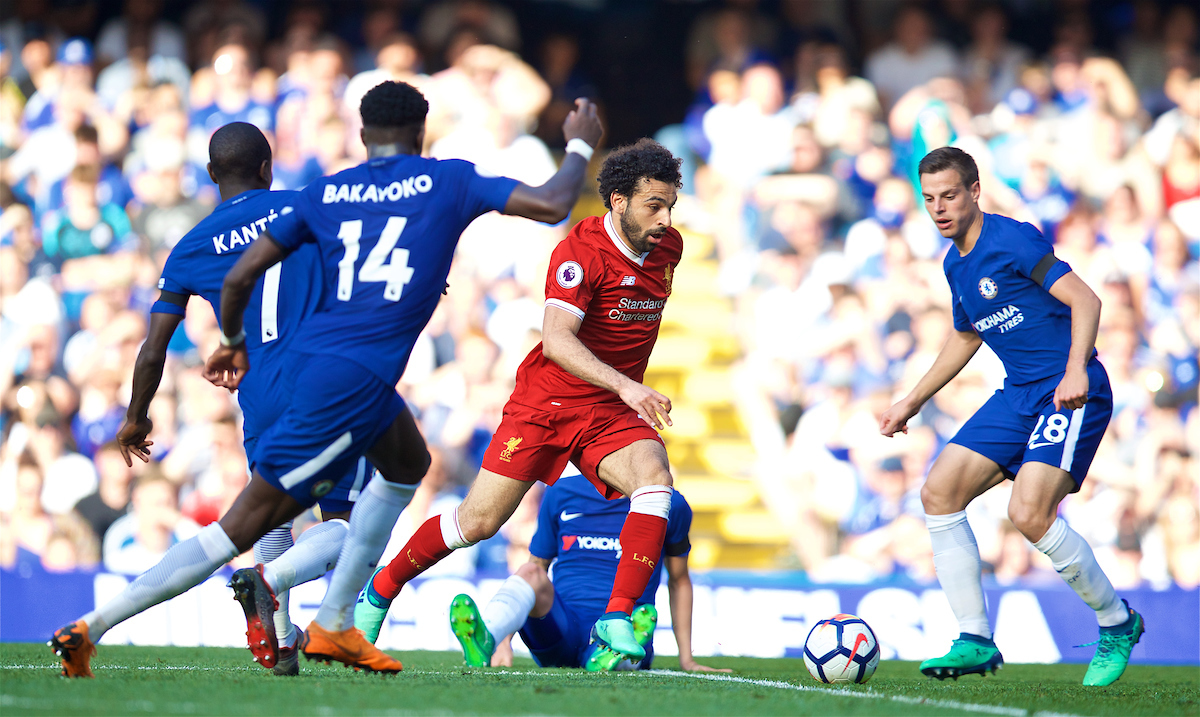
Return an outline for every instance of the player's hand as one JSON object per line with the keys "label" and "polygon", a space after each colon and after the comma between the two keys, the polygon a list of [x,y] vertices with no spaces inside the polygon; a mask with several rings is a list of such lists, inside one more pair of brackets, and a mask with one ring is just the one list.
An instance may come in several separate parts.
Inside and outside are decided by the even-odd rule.
{"label": "player's hand", "polygon": [[1082,407],[1086,404],[1089,390],[1089,381],[1086,369],[1076,368],[1068,368],[1063,378],[1055,389],[1053,400],[1056,411],[1064,408],[1074,410]]}
{"label": "player's hand", "polygon": [[142,461],[148,463],[150,459],[149,447],[154,443],[146,440],[153,428],[153,423],[147,416],[135,421],[126,420],[116,435],[116,439],[123,458],[128,467],[133,467],[132,458],[135,456]]}
{"label": "player's hand", "polygon": [[710,667],[697,663],[693,658],[689,657],[685,658],[680,656],[680,668],[687,672],[713,672],[730,673],[734,670],[730,668],[716,668]]}
{"label": "player's hand", "polygon": [[883,436],[891,437],[897,432],[908,433],[907,421],[919,412],[920,406],[913,406],[908,399],[904,399],[891,407],[880,416],[880,431]]}
{"label": "player's hand", "polygon": [[511,635],[509,637],[497,644],[490,663],[491,667],[512,667],[513,663],[513,650],[511,644]]}
{"label": "player's hand", "polygon": [[659,431],[663,430],[663,425],[672,426],[673,424],[669,416],[671,405],[670,399],[664,395],[644,385],[631,380],[621,390],[618,394],[624,403],[635,410],[642,419],[649,425]]}
{"label": "player's hand", "polygon": [[575,138],[583,139],[592,148],[597,147],[603,134],[603,126],[597,115],[597,109],[596,104],[585,98],[578,98],[575,102],[577,108],[568,113],[563,125],[564,138],[568,141]]}
{"label": "player's hand", "polygon": [[203,376],[215,385],[225,388],[231,392],[235,391],[250,367],[244,342],[236,346],[219,346],[207,361]]}

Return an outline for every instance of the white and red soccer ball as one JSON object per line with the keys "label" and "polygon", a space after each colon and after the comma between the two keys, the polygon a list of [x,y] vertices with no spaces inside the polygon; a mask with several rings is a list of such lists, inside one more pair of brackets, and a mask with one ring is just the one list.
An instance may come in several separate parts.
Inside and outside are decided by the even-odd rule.
{"label": "white and red soccer ball", "polygon": [[852,682],[864,683],[874,674],[880,658],[878,642],[873,632],[866,622],[854,615],[838,614],[828,619],[819,621],[811,630],[806,640],[803,655],[804,662],[813,678],[824,683]]}

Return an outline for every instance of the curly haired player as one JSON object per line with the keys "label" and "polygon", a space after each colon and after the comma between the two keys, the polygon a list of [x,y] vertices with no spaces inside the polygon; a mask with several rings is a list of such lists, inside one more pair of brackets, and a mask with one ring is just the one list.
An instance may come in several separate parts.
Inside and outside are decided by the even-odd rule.
{"label": "curly haired player", "polygon": [[388,566],[379,570],[360,595],[355,614],[356,627],[376,636],[389,607],[405,583],[454,551],[493,536],[512,514],[535,480],[553,482],[570,460],[606,498],[628,495],[631,509],[619,536],[623,550],[605,612],[595,624],[592,635],[597,641],[636,662],[646,653],[635,637],[630,614],[649,581],[662,550],[673,489],[665,447],[656,430],[670,424],[670,399],[641,383],[656,338],[683,242],[670,223],[680,181],[679,160],[659,144],[646,138],[610,153],[598,175],[599,189],[609,213],[581,221],[553,251],[547,281],[542,343],[533,349],[518,369],[516,386],[485,455],[481,472],[460,507],[425,522]]}

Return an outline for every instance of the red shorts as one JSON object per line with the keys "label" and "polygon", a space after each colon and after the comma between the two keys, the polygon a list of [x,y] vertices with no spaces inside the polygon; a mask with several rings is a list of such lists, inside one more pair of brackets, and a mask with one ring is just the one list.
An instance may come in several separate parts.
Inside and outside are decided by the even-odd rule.
{"label": "red shorts", "polygon": [[597,475],[597,467],[606,456],[637,441],[648,439],[663,443],[657,432],[636,415],[634,410],[623,404],[599,404],[546,411],[510,402],[505,406],[501,423],[484,454],[482,468],[506,477],[524,481],[541,481],[549,485],[555,482],[569,461],[573,462],[606,499],[620,498],[620,493],[603,482]]}

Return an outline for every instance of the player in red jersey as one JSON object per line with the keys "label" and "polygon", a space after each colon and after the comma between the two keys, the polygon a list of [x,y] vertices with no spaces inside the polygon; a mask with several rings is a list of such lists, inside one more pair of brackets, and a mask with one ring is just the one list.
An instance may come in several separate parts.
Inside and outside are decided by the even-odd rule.
{"label": "player in red jersey", "polygon": [[491,537],[510,517],[535,480],[553,483],[570,459],[605,497],[630,496],[630,514],[620,535],[623,549],[606,614],[596,623],[593,637],[636,662],[644,656],[644,648],[636,642],[629,616],[660,558],[673,489],[665,447],[656,430],[670,425],[670,399],[641,383],[661,322],[661,316],[682,251],[682,238],[670,223],[680,181],[679,160],[659,144],[647,139],[611,152],[598,175],[600,193],[610,213],[582,220],[553,251],[547,281],[542,343],[533,349],[518,369],[515,388],[483,460],[482,470],[462,504],[455,511],[427,520],[387,567],[381,568],[360,594],[355,613],[356,626],[376,635],[392,601],[407,582],[455,550]]}

